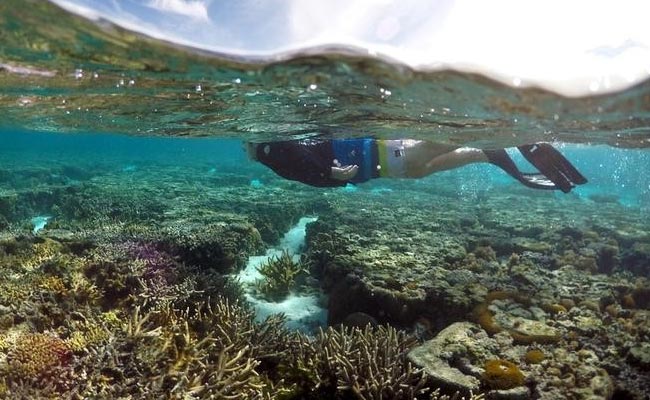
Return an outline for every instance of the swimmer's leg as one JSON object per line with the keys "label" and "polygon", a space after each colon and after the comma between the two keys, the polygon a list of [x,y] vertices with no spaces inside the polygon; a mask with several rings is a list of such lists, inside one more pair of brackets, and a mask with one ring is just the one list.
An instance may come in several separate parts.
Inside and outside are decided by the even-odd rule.
{"label": "swimmer's leg", "polygon": [[437,172],[461,167],[472,163],[487,162],[489,161],[486,155],[481,149],[468,147],[461,147],[433,157],[424,162],[419,169],[414,169],[408,177],[422,177]]}

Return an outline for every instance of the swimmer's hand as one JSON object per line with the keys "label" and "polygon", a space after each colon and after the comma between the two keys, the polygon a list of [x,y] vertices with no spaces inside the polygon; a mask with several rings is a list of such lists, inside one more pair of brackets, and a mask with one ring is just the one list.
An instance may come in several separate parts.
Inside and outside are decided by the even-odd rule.
{"label": "swimmer's hand", "polygon": [[350,180],[357,174],[359,167],[356,165],[349,165],[341,167],[331,167],[331,178],[342,181]]}

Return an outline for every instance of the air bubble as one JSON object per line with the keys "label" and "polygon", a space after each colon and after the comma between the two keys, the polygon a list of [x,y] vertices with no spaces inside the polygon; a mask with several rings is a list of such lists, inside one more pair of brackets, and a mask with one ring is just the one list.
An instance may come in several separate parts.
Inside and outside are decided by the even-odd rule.
{"label": "air bubble", "polygon": [[392,95],[392,92],[390,90],[382,88],[380,88],[380,93],[382,93],[382,94],[381,98],[384,99]]}

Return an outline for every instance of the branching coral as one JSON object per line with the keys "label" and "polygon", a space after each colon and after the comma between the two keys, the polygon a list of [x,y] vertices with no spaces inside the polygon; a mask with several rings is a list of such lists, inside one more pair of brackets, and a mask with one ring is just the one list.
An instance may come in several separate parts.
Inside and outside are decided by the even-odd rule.
{"label": "branching coral", "polygon": [[6,364],[2,373],[11,385],[30,384],[39,387],[65,387],[67,382],[59,376],[63,370],[70,366],[72,359],[72,351],[66,342],[56,336],[39,333],[27,333],[19,336],[7,354]]}
{"label": "branching coral", "polygon": [[261,364],[270,357],[278,354],[276,346],[283,346],[282,335],[287,333],[281,326],[281,320],[274,320],[260,324],[254,322],[252,313],[245,308],[222,299],[209,303],[196,304],[193,308],[180,311],[169,309],[152,312],[144,312],[137,306],[109,340],[89,344],[88,352],[95,361],[95,365],[83,365],[88,377],[79,391],[90,397],[100,394],[105,397],[141,397],[145,395],[153,398],[166,397],[178,399],[193,398],[221,398],[225,399],[246,398],[272,398],[277,394],[287,390],[280,384],[274,384],[260,373]]}
{"label": "branching coral", "polygon": [[303,352],[303,359],[298,362],[305,370],[312,370],[317,380],[316,388],[327,391],[327,386],[334,386],[337,391],[351,394],[360,399],[377,399],[381,398],[400,399],[412,399],[427,392],[426,381],[421,371],[413,367],[406,359],[406,353],[415,343],[415,339],[391,327],[372,328],[368,326],[364,329],[342,327],[337,329],[331,328],[320,332],[310,346],[309,351]]}
{"label": "branching coral", "polygon": [[282,299],[288,295],[290,290],[295,285],[296,279],[300,274],[305,272],[305,267],[300,261],[295,262],[288,251],[284,250],[281,255],[270,258],[267,262],[258,267],[258,270],[265,279],[258,283],[257,287],[261,294],[272,300]]}
{"label": "branching coral", "polygon": [[58,242],[51,239],[31,238],[21,237],[0,241],[0,267],[21,271],[32,271],[40,265],[57,257],[64,247]]}
{"label": "branching coral", "polygon": [[120,249],[108,248],[99,248],[90,255],[88,264],[84,270],[84,275],[90,282],[103,292],[102,305],[106,308],[129,305],[133,300],[134,295],[139,287],[138,278],[141,273],[142,263],[138,264],[129,259],[128,256],[120,252]]}
{"label": "branching coral", "polygon": [[2,305],[15,307],[21,304],[31,296],[34,289],[32,283],[32,279],[30,275],[13,275],[15,276],[5,278],[4,280],[0,281],[0,304]]}

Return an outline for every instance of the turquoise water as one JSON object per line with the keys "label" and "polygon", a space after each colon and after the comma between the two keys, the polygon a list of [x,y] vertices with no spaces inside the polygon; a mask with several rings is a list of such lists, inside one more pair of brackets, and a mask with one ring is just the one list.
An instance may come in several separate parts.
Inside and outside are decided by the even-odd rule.
{"label": "turquoise water", "polygon": [[[136,137],[127,135],[95,134],[76,134],[72,135],[6,130],[1,134],[4,143],[0,158],[2,168],[7,171],[40,167],[55,169],[70,167],[89,168],[107,171],[146,169],[155,177],[155,165],[195,169],[200,174],[214,174],[239,171],[253,180],[265,181],[278,179],[274,173],[246,156],[242,141],[237,139]],[[641,173],[650,163],[650,154],[644,149],[619,149],[603,145],[592,145],[558,144],[558,148],[589,180],[589,184],[575,188],[569,198],[578,197],[577,207],[583,201],[592,201],[591,197],[611,197],[610,200],[643,212],[650,207],[650,175]],[[501,170],[491,165],[469,165],[456,171],[445,171],[414,182],[402,181],[398,184],[427,185],[435,186],[438,179],[450,185],[446,190],[456,191],[459,195],[483,192],[490,190],[497,192],[516,185],[515,181]],[[523,171],[534,171],[533,167],[514,149],[509,149],[511,155]],[[370,190],[395,184],[389,180],[383,179],[361,185],[361,190]],[[556,194],[559,199],[567,196]]]}
{"label": "turquoise water", "polygon": [[[650,223],[649,81],[602,97],[567,98],[538,89],[511,88],[481,76],[450,71],[424,72],[354,54],[328,53],[265,64],[258,59],[221,58],[157,42],[106,24],[97,25],[67,14],[47,2],[21,3],[13,0],[0,3],[0,241],[0,398],[67,398],[442,399],[455,393],[478,400],[481,393],[496,399],[646,399],[650,385],[648,354],[650,350]],[[285,179],[246,155],[245,142],[307,138],[411,138],[486,149],[506,148],[523,171],[533,170],[513,146],[541,141],[551,142],[589,181],[567,193],[526,188],[492,164],[473,164],[418,179],[376,179],[357,185],[321,189]],[[489,367],[496,360],[513,373],[505,378]]]}

